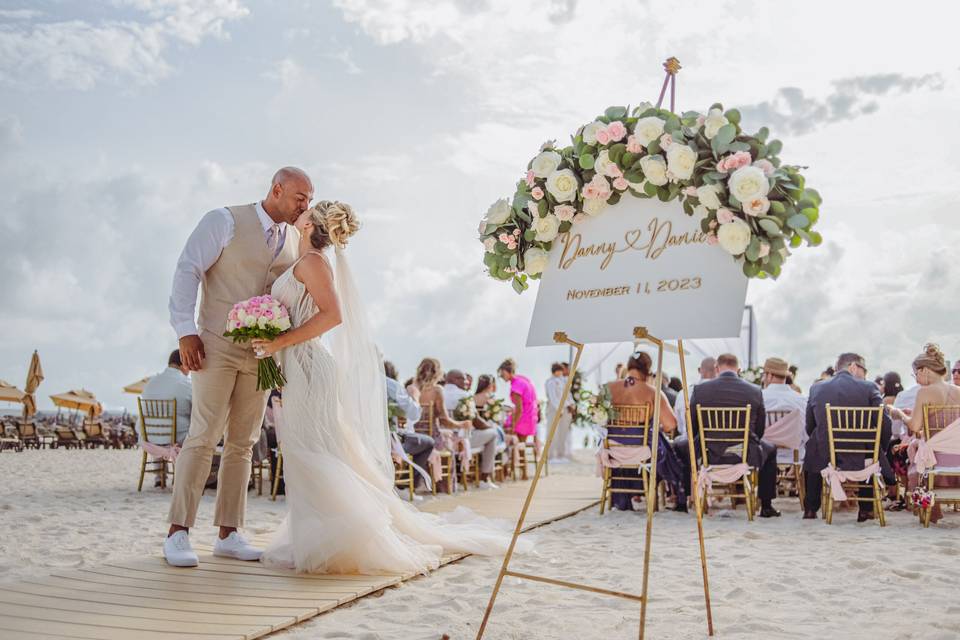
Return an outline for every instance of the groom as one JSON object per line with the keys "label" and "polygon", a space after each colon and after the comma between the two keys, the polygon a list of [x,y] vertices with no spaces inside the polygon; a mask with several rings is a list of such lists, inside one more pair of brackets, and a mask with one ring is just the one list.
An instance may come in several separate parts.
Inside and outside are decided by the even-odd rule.
{"label": "groom", "polygon": [[[267,197],[261,202],[218,209],[206,213],[190,236],[177,263],[169,306],[171,323],[178,336],[182,363],[193,372],[193,400],[190,429],[176,463],[172,502],[168,518],[171,525],[164,546],[164,555],[169,565],[181,567],[198,566],[198,558],[188,538],[210,468],[215,448],[223,437],[214,522],[220,528],[213,555],[256,561],[262,553],[243,538],[237,529],[243,525],[253,446],[260,431],[268,394],[257,390],[257,362],[248,344],[236,344],[223,336],[229,311],[235,303],[269,292],[272,282],[296,260],[298,240],[292,224],[309,206],[314,190],[309,177],[300,169],[285,166],[274,175]],[[194,323],[198,284],[202,292],[199,307],[199,323]]]}

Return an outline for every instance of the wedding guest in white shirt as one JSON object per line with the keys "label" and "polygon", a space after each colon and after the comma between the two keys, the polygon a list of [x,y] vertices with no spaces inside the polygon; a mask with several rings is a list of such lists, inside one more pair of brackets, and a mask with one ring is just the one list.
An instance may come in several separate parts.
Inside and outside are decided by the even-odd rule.
{"label": "wedding guest in white shirt", "polygon": [[[706,357],[701,362],[698,368],[699,380],[692,386],[695,386],[707,380],[713,379],[717,377],[716,359],[712,357]],[[678,435],[686,435],[686,419],[683,393],[681,391],[677,396],[673,406],[678,425],[677,431]]]}
{"label": "wedding guest in white shirt", "polygon": [[557,412],[561,412],[551,448],[549,452],[549,462],[554,463],[560,463],[569,462],[572,457],[571,436],[570,430],[573,417],[571,411],[574,405],[572,397],[568,396],[564,405],[560,407],[560,402],[563,391],[568,379],[565,366],[561,363],[554,363],[551,367],[551,377],[546,380],[545,387],[547,401],[546,414],[547,426],[551,425]]}
{"label": "wedding guest in white shirt", "polygon": [[[804,446],[808,437],[804,424],[807,401],[806,397],[796,392],[787,382],[787,378],[790,374],[789,365],[785,360],[777,357],[767,358],[764,364],[762,378],[764,406],[767,412],[776,411],[798,411],[802,417],[798,420],[799,430],[801,434],[800,461],[804,456]],[[793,452],[786,449],[778,448],[777,456],[779,464],[788,464],[793,462]]]}
{"label": "wedding guest in white shirt", "polygon": [[[141,398],[147,400],[176,400],[176,407],[177,419],[175,439],[177,443],[182,443],[189,431],[192,406],[192,386],[188,375],[189,371],[182,363],[179,349],[170,354],[168,361],[168,367],[162,372],[150,378],[144,388]],[[167,441],[151,436],[151,442],[158,444],[171,444]]]}
{"label": "wedding guest in white shirt", "polygon": [[[497,488],[492,479],[497,451],[498,440],[496,428],[478,416],[472,420],[472,427],[468,436],[471,450],[482,450],[480,470],[482,488]],[[466,382],[464,374],[458,370],[451,370],[446,374],[443,389],[444,406],[452,415],[460,401],[464,398],[472,398],[472,394],[465,388]]]}

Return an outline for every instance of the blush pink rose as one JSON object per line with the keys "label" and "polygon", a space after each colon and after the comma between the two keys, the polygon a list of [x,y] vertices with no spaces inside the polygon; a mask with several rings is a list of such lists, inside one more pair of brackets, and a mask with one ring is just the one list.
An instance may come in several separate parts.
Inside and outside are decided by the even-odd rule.
{"label": "blush pink rose", "polygon": [[526,183],[528,187],[533,187],[534,183],[535,177],[533,170],[528,170],[525,179]]}
{"label": "blush pink rose", "polygon": [[572,219],[572,224],[576,225],[582,222],[588,218],[587,214],[581,213],[577,213]]}
{"label": "blush pink rose", "polygon": [[627,140],[626,148],[627,152],[636,154],[641,152],[643,148],[639,141],[637,139],[635,135],[630,135]]}
{"label": "blush pink rose", "polygon": [[741,167],[749,165],[751,162],[751,157],[749,152],[739,151],[721,159],[717,164],[717,168],[719,172],[729,173]]}
{"label": "blush pink rose", "polygon": [[717,245],[718,241],[717,236],[713,233],[709,233],[707,236],[707,243],[710,245]]}
{"label": "blush pink rose", "polygon": [[532,197],[536,200],[543,199],[544,193],[540,186],[532,188],[531,193]]}
{"label": "blush pink rose", "polygon": [[511,240],[511,236],[506,233],[501,233],[498,237],[499,241],[505,244],[508,244]]}
{"label": "blush pink rose", "polygon": [[743,209],[746,214],[754,216],[765,215],[770,207],[770,201],[765,197],[760,197],[741,204]]}
{"label": "blush pink rose", "polygon": [[596,174],[590,182],[584,185],[582,192],[584,198],[591,199],[599,199],[606,200],[611,194],[610,185],[606,178],[600,174]]}
{"label": "blush pink rose", "polygon": [[717,209],[717,220],[722,224],[727,224],[733,222],[735,218],[733,212],[728,209],[724,208]]}
{"label": "blush pink rose", "polygon": [[622,176],[622,171],[617,164],[611,163],[606,166],[606,170],[605,172],[608,177],[615,178]]}
{"label": "blush pink rose", "polygon": [[554,208],[554,213],[561,222],[566,221],[572,220],[576,214],[576,210],[573,206],[569,205],[561,205]]}
{"label": "blush pink rose", "polygon": [[697,188],[693,186],[688,186],[683,189],[682,192],[685,196],[690,197],[697,197]]}
{"label": "blush pink rose", "polygon": [[605,129],[602,129],[596,132],[596,139],[598,143],[604,145],[608,144],[611,140],[609,132]]}
{"label": "blush pink rose", "polygon": [[664,150],[668,150],[673,143],[672,135],[666,133],[661,136],[659,140],[661,148]]}
{"label": "blush pink rose", "polygon": [[769,176],[775,171],[775,167],[769,160],[765,159],[759,159],[753,163],[753,166],[760,168],[763,172],[765,176]]}
{"label": "blush pink rose", "polygon": [[623,191],[627,189],[629,185],[628,181],[624,177],[620,176],[613,180],[613,187],[618,190]]}
{"label": "blush pink rose", "polygon": [[613,121],[607,126],[606,131],[611,142],[618,142],[624,138],[627,134],[627,130],[624,124],[620,121]]}

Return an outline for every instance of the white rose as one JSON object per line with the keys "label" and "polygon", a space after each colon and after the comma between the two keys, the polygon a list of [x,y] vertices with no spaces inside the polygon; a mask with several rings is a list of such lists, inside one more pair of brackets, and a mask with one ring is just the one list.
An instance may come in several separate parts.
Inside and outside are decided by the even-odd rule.
{"label": "white rose", "polygon": [[499,199],[490,206],[487,212],[485,220],[486,224],[498,225],[502,224],[508,220],[512,213],[512,208],[507,199]]}
{"label": "white rose", "polygon": [[539,216],[539,209],[537,201],[529,200],[526,206],[527,211],[531,216],[535,218]]}
{"label": "white rose", "polygon": [[598,154],[594,165],[594,169],[598,175],[608,176],[607,171],[610,166],[615,164],[609,157],[609,153],[607,150],[603,150]]}
{"label": "white rose", "polygon": [[742,203],[742,209],[747,215],[758,216],[765,215],[770,207],[770,202],[765,196],[760,198],[753,199]]}
{"label": "white rose", "polygon": [[584,126],[582,132],[583,141],[587,144],[592,145],[596,144],[597,141],[596,136],[597,132],[606,128],[607,124],[597,121],[591,123]]}
{"label": "white rose", "polygon": [[252,315],[247,315],[243,320],[243,324],[247,327],[251,328],[257,326],[257,318]]}
{"label": "white rose", "polygon": [[660,155],[646,156],[640,160],[640,167],[647,181],[657,186],[661,186],[667,184],[667,178],[666,173],[667,167],[666,163]]}
{"label": "white rose", "polygon": [[719,198],[720,189],[715,185],[703,185],[703,186],[696,188],[696,195],[701,205],[714,210],[719,209],[721,205]]}
{"label": "white rose", "polygon": [[664,130],[665,121],[657,116],[642,117],[636,122],[634,133],[638,142],[645,147],[652,141],[659,138],[663,134]]}
{"label": "white rose", "polygon": [[578,190],[578,185],[576,177],[572,170],[568,169],[554,170],[547,178],[546,183],[547,191],[559,202],[565,202],[573,200]]}
{"label": "white rose", "polygon": [[266,317],[262,316],[257,319],[257,326],[262,329],[266,328],[268,325],[268,320]]}
{"label": "white rose", "polygon": [[534,158],[531,164],[531,169],[537,178],[545,178],[556,170],[562,159],[559,153],[551,150],[542,152]]}
{"label": "white rose", "polygon": [[483,242],[486,252],[491,253],[495,253],[495,247],[497,240],[493,237],[487,237]]}
{"label": "white rose", "polygon": [[769,191],[770,187],[768,179],[760,168],[752,166],[744,166],[734,171],[728,182],[728,188],[730,192],[739,202],[743,203],[760,198],[765,197]]}
{"label": "white rose", "polygon": [[711,139],[717,134],[720,128],[729,123],[729,121],[722,113],[721,109],[711,109],[704,122],[704,134],[706,138]]}
{"label": "white rose", "polygon": [[731,222],[720,225],[716,235],[720,246],[732,255],[739,255],[745,252],[752,238],[752,232],[748,224],[740,218],[736,218]]}
{"label": "white rose", "polygon": [[583,204],[583,212],[590,216],[595,216],[605,209],[608,203],[603,199],[586,199]]}
{"label": "white rose", "polygon": [[530,247],[524,254],[525,271],[530,275],[537,275],[543,272],[547,266],[549,261],[549,254],[545,251],[537,247]]}
{"label": "white rose", "polygon": [[560,222],[556,215],[552,214],[548,214],[542,218],[538,217],[534,219],[532,227],[536,233],[535,240],[542,242],[549,242],[556,238],[559,230]]}
{"label": "white rose", "polygon": [[688,180],[692,177],[697,159],[697,153],[691,148],[684,144],[672,144],[666,153],[669,171],[671,172],[676,180]]}
{"label": "white rose", "polygon": [[277,326],[279,330],[284,331],[288,330],[291,326],[291,322],[289,317],[280,317],[276,322]]}

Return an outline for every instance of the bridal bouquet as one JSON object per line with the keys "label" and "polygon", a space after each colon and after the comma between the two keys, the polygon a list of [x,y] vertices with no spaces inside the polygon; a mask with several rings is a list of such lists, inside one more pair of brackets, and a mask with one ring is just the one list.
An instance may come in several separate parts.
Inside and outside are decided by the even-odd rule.
{"label": "bridal bouquet", "polygon": [[[232,338],[235,343],[249,342],[254,339],[273,340],[292,326],[288,311],[280,302],[268,295],[254,297],[234,305],[228,316],[227,329],[223,336]],[[258,360],[258,390],[278,389],[284,386],[286,381],[276,361],[272,356]]]}
{"label": "bridal bouquet", "polygon": [[473,395],[468,395],[467,397],[461,398],[454,410],[453,415],[454,419],[459,420],[472,420],[477,417],[477,411]]}
{"label": "bridal bouquet", "polygon": [[490,398],[480,411],[481,417],[489,421],[502,425],[505,419],[504,400],[499,398]]}

